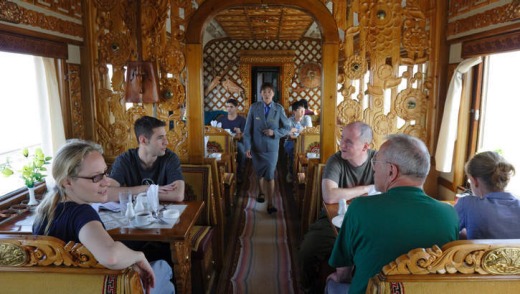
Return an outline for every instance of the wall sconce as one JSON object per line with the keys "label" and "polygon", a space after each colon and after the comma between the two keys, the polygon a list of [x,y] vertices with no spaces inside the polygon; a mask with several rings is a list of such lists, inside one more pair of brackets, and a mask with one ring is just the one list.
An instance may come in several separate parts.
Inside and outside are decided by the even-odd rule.
{"label": "wall sconce", "polygon": [[125,98],[126,102],[139,103],[153,103],[159,101],[159,85],[154,64],[152,62],[138,61],[131,61],[127,63],[126,79]]}
{"label": "wall sconce", "polygon": [[154,62],[142,61],[142,47],[141,24],[141,1],[138,0],[136,10],[136,35],[137,41],[138,61],[131,61],[127,62],[125,97],[125,102],[138,103],[153,103],[159,101],[159,85]]}

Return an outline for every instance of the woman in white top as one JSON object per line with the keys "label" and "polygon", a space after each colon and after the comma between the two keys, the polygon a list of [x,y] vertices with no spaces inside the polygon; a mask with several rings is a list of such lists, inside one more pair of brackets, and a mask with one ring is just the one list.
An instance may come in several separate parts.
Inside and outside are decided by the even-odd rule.
{"label": "woman in white top", "polygon": [[288,159],[288,172],[286,178],[286,182],[292,182],[292,173],[294,157],[294,142],[295,138],[299,135],[302,130],[307,127],[312,127],[312,122],[311,117],[305,114],[305,110],[304,103],[302,103],[302,99],[293,103],[291,107],[293,114],[289,119],[291,125],[291,129],[289,135],[290,138],[287,138],[284,144],[284,149],[287,155]]}

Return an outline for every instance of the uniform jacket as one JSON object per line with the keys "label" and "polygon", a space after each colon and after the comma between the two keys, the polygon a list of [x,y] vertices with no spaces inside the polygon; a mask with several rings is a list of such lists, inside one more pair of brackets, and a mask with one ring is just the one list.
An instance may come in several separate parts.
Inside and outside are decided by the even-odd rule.
{"label": "uniform jacket", "polygon": [[[267,117],[265,119],[264,110],[264,101],[259,101],[252,104],[249,110],[244,131],[244,139],[245,151],[250,150],[254,152],[271,152],[278,151],[280,138],[284,137],[289,133],[291,126],[290,122],[285,113],[284,109],[280,104],[273,102]],[[265,136],[262,131],[265,129],[270,129],[274,130],[274,137]]]}

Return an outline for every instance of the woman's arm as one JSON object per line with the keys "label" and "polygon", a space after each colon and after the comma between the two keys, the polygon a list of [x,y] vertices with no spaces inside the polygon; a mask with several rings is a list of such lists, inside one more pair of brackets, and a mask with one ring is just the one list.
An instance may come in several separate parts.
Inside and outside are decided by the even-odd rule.
{"label": "woman's arm", "polygon": [[120,242],[113,240],[99,221],[90,221],[81,228],[78,236],[80,241],[94,256],[100,264],[110,269],[123,269],[132,266],[139,274],[145,288],[149,292],[150,287],[154,288],[155,282],[155,277],[152,269],[143,252],[133,251]]}

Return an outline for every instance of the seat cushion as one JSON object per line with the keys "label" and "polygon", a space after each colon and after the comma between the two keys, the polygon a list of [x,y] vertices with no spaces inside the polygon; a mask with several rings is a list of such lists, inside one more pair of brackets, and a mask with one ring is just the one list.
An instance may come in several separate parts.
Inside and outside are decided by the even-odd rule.
{"label": "seat cushion", "polygon": [[192,238],[191,242],[192,254],[192,259],[204,259],[205,253],[210,247],[212,243],[213,233],[213,228],[209,226],[193,226],[191,230]]}

